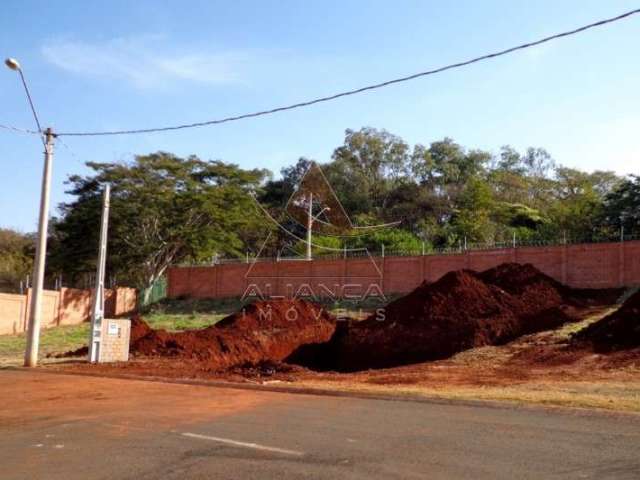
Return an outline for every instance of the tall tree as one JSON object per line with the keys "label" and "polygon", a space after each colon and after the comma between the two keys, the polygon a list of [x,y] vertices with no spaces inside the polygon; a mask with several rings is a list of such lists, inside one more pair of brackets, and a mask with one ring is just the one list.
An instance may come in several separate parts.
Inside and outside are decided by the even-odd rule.
{"label": "tall tree", "polygon": [[400,138],[384,130],[378,130],[371,128],[363,128],[357,131],[346,129],[344,144],[335,149],[332,157],[333,163],[326,169],[329,180],[335,187],[343,193],[345,206],[350,208],[355,213],[367,213],[372,212],[379,216],[388,205],[387,202],[389,194],[395,185],[406,175],[410,157],[409,146]]}
{"label": "tall tree", "polygon": [[148,288],[163,274],[169,265],[186,259],[203,260],[215,254],[242,255],[245,247],[241,237],[243,231],[254,230],[261,220],[250,196],[256,193],[267,174],[264,170],[242,170],[236,166],[218,161],[203,161],[194,156],[184,159],[168,153],[161,152],[137,157],[130,163],[86,163],[95,173],[87,176],[72,175],[68,181],[72,188],[67,192],[76,197],[75,201],[60,205],[62,218],[53,225],[56,249],[52,252],[51,267],[72,275],[94,267],[96,257],[102,186],[109,182],[112,190],[110,218],[108,268],[110,272],[140,288]]}
{"label": "tall tree", "polygon": [[35,246],[32,236],[20,233],[14,230],[0,228],[0,291],[5,291],[10,292],[17,291],[21,280],[23,280],[30,274],[32,267],[32,262]]}
{"label": "tall tree", "polygon": [[628,235],[636,235],[640,234],[640,176],[631,176],[623,181],[612,191],[606,195],[602,212],[602,220],[609,228],[617,230],[622,226]]}

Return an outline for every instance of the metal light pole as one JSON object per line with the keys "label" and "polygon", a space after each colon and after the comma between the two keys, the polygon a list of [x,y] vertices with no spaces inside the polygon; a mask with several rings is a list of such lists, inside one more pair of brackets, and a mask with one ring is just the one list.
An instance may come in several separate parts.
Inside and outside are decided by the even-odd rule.
{"label": "metal light pole", "polygon": [[106,183],[103,195],[103,204],[101,221],[100,240],[95,287],[95,291],[93,301],[89,345],[89,362],[99,362],[102,326],[102,322],[104,318],[104,305],[105,301],[104,292],[104,282],[106,266],[107,242],[109,212],[110,202],[110,185]]}
{"label": "metal light pole", "polygon": [[33,284],[29,308],[29,315],[27,331],[27,342],[24,360],[24,365],[28,367],[36,366],[38,361],[39,340],[42,308],[42,303],[46,256],[48,229],[48,221],[51,175],[51,169],[53,157],[55,134],[50,127],[43,132],[22,70],[20,63],[11,57],[5,60],[6,67],[19,73],[32,112],[40,134],[44,136],[43,140],[44,148],[44,164],[42,180],[37,242],[33,272]]}

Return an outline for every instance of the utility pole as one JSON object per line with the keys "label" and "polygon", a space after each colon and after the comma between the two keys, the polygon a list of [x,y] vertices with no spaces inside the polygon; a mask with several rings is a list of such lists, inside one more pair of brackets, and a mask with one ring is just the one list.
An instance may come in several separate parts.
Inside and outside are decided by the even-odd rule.
{"label": "utility pole", "polygon": [[322,209],[319,213],[314,216],[313,213],[313,194],[314,193],[310,192],[308,201],[309,201],[307,214],[308,218],[307,219],[307,249],[306,260],[311,261],[312,259],[312,233],[313,223],[326,211],[331,211],[330,207],[326,207]]}
{"label": "utility pole", "polygon": [[42,180],[38,231],[38,235],[33,272],[33,285],[30,304],[26,349],[25,351],[24,366],[33,367],[37,365],[38,361],[39,340],[42,311],[42,303],[46,256],[48,229],[49,199],[50,195],[51,171],[53,157],[55,133],[49,128],[45,130],[44,155],[44,164]]}
{"label": "utility pole", "polygon": [[102,322],[104,318],[104,281],[106,265],[107,243],[108,224],[110,200],[110,185],[106,183],[103,195],[103,204],[101,221],[100,240],[94,296],[92,308],[91,323],[89,345],[89,361],[93,363],[99,360],[101,338],[102,326]]}
{"label": "utility pole", "polygon": [[313,194],[311,191],[309,194],[308,216],[307,229],[307,250],[306,259],[311,262],[312,258],[312,237],[313,215]]}

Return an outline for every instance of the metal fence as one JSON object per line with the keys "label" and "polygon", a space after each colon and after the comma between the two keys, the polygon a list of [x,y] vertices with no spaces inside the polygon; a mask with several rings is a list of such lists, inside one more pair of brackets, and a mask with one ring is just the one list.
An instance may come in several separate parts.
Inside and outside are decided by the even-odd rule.
{"label": "metal fence", "polygon": [[[511,248],[539,247],[584,244],[590,244],[635,241],[640,240],[640,234],[600,235],[595,235],[583,237],[564,237],[555,240],[523,239],[514,238],[510,241],[483,243],[472,243],[461,239],[458,245],[454,246],[435,248],[424,242],[421,248],[413,249],[390,249],[381,244],[377,249],[358,248],[354,249],[345,248],[341,251],[314,253],[313,259],[319,260],[323,259],[332,260],[347,258],[388,257],[458,254],[469,251],[480,251]],[[244,257],[228,257],[214,256],[210,261],[198,262],[182,262],[174,266],[204,266],[264,262],[302,261],[307,259],[302,255],[298,256],[286,256],[282,255],[257,257],[248,251]]]}
{"label": "metal fence", "polygon": [[166,277],[162,277],[156,280],[152,286],[146,289],[140,289],[138,293],[138,308],[142,308],[157,302],[167,297],[167,281]]}

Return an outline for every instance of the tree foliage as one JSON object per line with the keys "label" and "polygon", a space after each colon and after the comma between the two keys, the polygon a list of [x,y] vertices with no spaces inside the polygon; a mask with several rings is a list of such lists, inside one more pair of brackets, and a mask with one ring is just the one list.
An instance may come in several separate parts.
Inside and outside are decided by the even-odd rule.
{"label": "tree foliage", "polygon": [[12,292],[18,290],[20,282],[26,280],[32,269],[32,260],[35,247],[32,237],[10,229],[0,229],[0,291]]}
{"label": "tree foliage", "polygon": [[[346,130],[344,141],[321,168],[353,222],[360,227],[398,221],[398,226],[346,239],[316,234],[313,243],[331,252],[346,248],[366,248],[379,253],[383,244],[388,251],[458,247],[464,244],[511,242],[514,235],[521,241],[585,240],[607,238],[624,228],[629,235],[640,231],[640,181],[638,177],[624,179],[608,171],[587,172],[559,165],[545,149],[532,147],[520,152],[507,145],[496,153],[466,148],[449,138],[411,146],[401,138],[381,129]],[[143,288],[151,285],[172,262],[209,260],[213,255],[242,257],[248,252],[271,256],[292,252],[304,255],[304,227],[289,219],[283,225],[295,235],[287,235],[255,208],[251,194],[277,219],[313,160],[303,157],[281,171],[275,180],[267,170],[246,170],[218,161],[203,161],[194,156],[183,158],[161,152],[137,157],[130,163],[88,163],[93,174],[68,178],[73,201],[60,205],[60,218],[54,219],[51,238],[50,273],[63,273],[68,279],[95,268],[102,187],[107,182],[112,185],[112,195],[108,269],[121,280]],[[322,248],[315,248],[314,255],[322,253]]]}
{"label": "tree foliage", "polygon": [[194,156],[183,159],[171,154],[160,152],[155,154],[136,157],[132,163],[88,163],[94,174],[86,176],[71,175],[68,182],[71,186],[69,193],[76,197],[75,201],[61,205],[62,219],[54,224],[54,246],[52,250],[51,268],[72,275],[94,268],[97,250],[103,185],[107,183],[111,185],[108,268],[110,272],[141,288],[149,287],[172,263],[188,260],[202,261],[215,255],[238,255],[244,252],[243,232],[249,239],[255,223],[261,221],[250,196],[256,192],[266,175],[264,170],[245,171],[236,166],[217,161],[203,161]]}
{"label": "tree foliage", "polygon": [[[412,147],[399,137],[384,130],[365,128],[357,131],[346,130],[344,144],[335,149],[331,161],[321,166],[348,213],[361,225],[400,221],[398,228],[435,247],[455,247],[463,242],[488,244],[512,241],[513,236],[526,241],[557,241],[563,238],[579,240],[601,237],[611,230],[605,218],[605,203],[615,212],[622,208],[620,202],[607,197],[620,187],[622,179],[610,171],[585,172],[560,166],[545,149],[532,147],[520,152],[506,144],[497,154],[475,149],[468,150],[448,137],[428,145],[418,144]],[[281,206],[279,193],[284,185],[290,193],[311,161],[303,157],[296,165],[282,170],[282,179],[267,183],[263,200],[275,211]]]}

